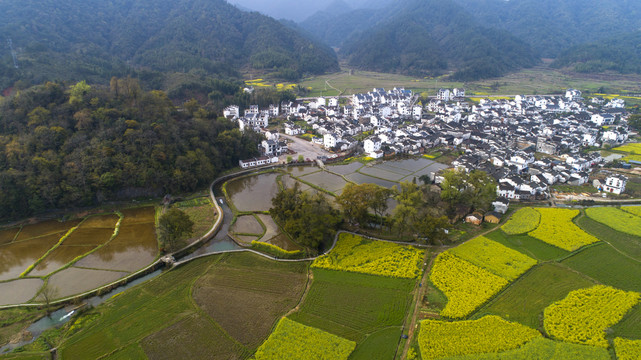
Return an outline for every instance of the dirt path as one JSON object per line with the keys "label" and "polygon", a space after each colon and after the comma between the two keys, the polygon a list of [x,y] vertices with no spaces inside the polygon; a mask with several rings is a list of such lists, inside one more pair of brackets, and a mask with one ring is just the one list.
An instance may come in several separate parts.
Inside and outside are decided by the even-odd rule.
{"label": "dirt path", "polygon": [[[405,359],[409,350],[412,341],[414,337],[415,330],[417,329],[417,323],[419,316],[420,312],[421,302],[423,298],[427,288],[426,281],[429,275],[435,259],[439,252],[438,253],[434,253],[432,257],[426,267],[422,278],[419,284],[422,284],[422,286],[418,286],[415,297],[414,307],[413,311],[413,315],[407,328],[408,330],[408,337],[405,343],[400,359]],[[430,255],[427,251],[424,259],[424,263]]]}
{"label": "dirt path", "polygon": [[285,314],[283,317],[286,317],[298,311],[306,298],[311,288],[313,282],[314,276],[313,278],[313,273],[310,267],[308,267],[308,278],[307,282],[306,287],[297,305]]}

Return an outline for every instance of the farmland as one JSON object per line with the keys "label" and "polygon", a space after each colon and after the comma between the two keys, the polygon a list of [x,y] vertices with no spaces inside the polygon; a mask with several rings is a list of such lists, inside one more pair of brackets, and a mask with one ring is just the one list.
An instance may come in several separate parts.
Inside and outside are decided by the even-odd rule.
{"label": "farmland", "polygon": [[501,231],[494,231],[484,236],[501,244],[518,251],[534,259],[541,261],[547,261],[556,259],[569,255],[568,251],[562,249],[527,235],[508,235]]}
{"label": "farmland", "polygon": [[578,215],[579,211],[575,210],[552,208],[538,208],[537,210],[541,215],[540,225],[535,230],[530,232],[529,235],[548,243],[568,251],[574,251],[581,247],[598,241],[598,239],[586,233],[572,222],[572,219]]}
{"label": "farmland", "polygon": [[334,249],[328,254],[321,256],[313,262],[312,267],[353,272],[376,275],[414,279],[420,272],[420,265],[423,261],[424,251],[408,246],[404,246],[387,242],[368,240],[360,236],[346,233],[341,233]]}
{"label": "farmland", "polygon": [[579,274],[554,263],[546,263],[535,268],[518,280],[487,305],[479,310],[478,314],[484,315],[489,314],[497,315],[511,321],[516,321],[535,329],[542,328],[541,320],[544,309],[554,302],[565,298],[570,291],[592,286],[594,282]]}
{"label": "farmland", "polygon": [[499,352],[514,349],[541,335],[538,331],[516,323],[510,323],[497,316],[487,316],[477,320],[473,320],[454,322],[447,322],[432,320],[425,320],[421,322],[418,340],[423,359],[433,359],[450,356]]}
{"label": "farmland", "polygon": [[0,280],[12,280],[0,284],[0,305],[42,300],[36,297],[40,289],[45,283],[55,289],[55,299],[86,292],[117,280],[152,263],[158,255],[153,208],[146,207],[87,216],[74,220],[63,222],[52,220],[3,231],[0,249]]}
{"label": "farmland", "polygon": [[611,207],[597,207],[585,209],[587,216],[620,232],[626,233],[637,236],[641,236],[641,217],[637,216],[625,211]]}
{"label": "farmland", "polygon": [[601,285],[573,291],[564,299],[554,303],[544,310],[544,326],[547,333],[557,339],[580,344],[598,346],[606,348],[609,344],[605,338],[605,330],[620,321],[629,310],[638,303],[641,294],[633,292],[628,292]]}
{"label": "farmland", "polygon": [[527,207],[517,210],[511,217],[506,224],[501,227],[501,228],[505,233],[510,235],[523,234],[534,230],[539,224],[541,216],[539,212],[532,208]]}
{"label": "farmland", "polygon": [[193,261],[122,294],[103,306],[92,311],[100,315],[100,320],[95,326],[84,329],[67,340],[59,350],[61,359],[96,358],[118,349],[125,352],[120,356],[126,358],[132,354],[144,354],[150,358],[198,358],[225,359],[250,356],[267,337],[280,317],[297,303],[305,286],[307,263],[290,264],[271,261],[252,254],[232,254],[207,257]]}
{"label": "farmland", "polygon": [[[364,356],[379,349],[384,349],[389,352],[395,350],[399,340],[399,336],[388,336],[389,332],[380,334],[382,330],[389,331],[396,330],[391,334],[399,334],[401,326],[409,309],[410,294],[414,285],[414,280],[393,278],[348,272],[319,269],[314,269],[312,286],[299,310],[288,316],[290,319],[305,325],[314,327],[358,343],[354,353]],[[380,341],[368,341],[371,337]]]}

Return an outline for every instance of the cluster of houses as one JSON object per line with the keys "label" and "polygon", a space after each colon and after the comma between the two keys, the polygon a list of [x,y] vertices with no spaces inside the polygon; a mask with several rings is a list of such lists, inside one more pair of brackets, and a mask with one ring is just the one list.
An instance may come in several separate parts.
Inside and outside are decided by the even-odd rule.
{"label": "cluster of houses", "polygon": [[[481,169],[494,176],[498,183],[497,194],[506,201],[544,199],[550,196],[549,187],[556,184],[582,185],[587,183],[592,168],[604,162],[599,153],[582,154],[582,150],[590,147],[615,146],[628,141],[627,114],[623,100],[595,98],[585,102],[579,90],[569,89],[562,96],[529,96],[519,95],[511,99],[482,99],[477,105],[462,101],[465,95],[465,89],[442,89],[426,104],[421,104],[418,97],[409,90],[397,88],[387,91],[377,87],[370,92],[352,95],[346,105],[341,105],[338,97],[320,98],[307,102],[286,102],[262,110],[252,105],[241,118],[238,107],[231,106],[225,109],[225,116],[236,119],[241,129],[257,129],[266,127],[270,117],[282,116],[288,119],[282,130],[289,135],[300,135],[311,129],[314,134],[312,141],[330,150],[343,151],[361,145],[367,156],[377,158],[393,154],[419,154],[437,146],[461,149],[462,155],[451,164],[464,170]],[[287,151],[286,144],[278,139],[278,135],[269,133],[261,145],[265,157],[277,156]],[[626,178],[608,179],[599,187],[604,191],[618,194],[624,191]],[[369,135],[360,142],[355,139],[364,133]],[[535,158],[535,153],[547,154],[552,156]]]}

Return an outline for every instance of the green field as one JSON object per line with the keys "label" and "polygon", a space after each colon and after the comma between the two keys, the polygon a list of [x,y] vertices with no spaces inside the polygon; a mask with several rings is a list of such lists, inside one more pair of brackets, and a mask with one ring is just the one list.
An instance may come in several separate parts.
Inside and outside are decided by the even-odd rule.
{"label": "green field", "polygon": [[566,73],[543,65],[509,74],[503,77],[463,83],[444,81],[440,78],[418,78],[395,74],[379,73],[353,70],[351,74],[347,69],[338,73],[314,77],[303,80],[300,85],[307,88],[311,87],[311,92],[309,96],[336,96],[339,92],[326,85],[326,80],[332,86],[345,94],[350,94],[370,91],[374,88],[382,87],[388,90],[399,86],[419,92],[426,91],[429,95],[434,96],[439,88],[465,87],[468,96],[474,95],[539,94],[555,94],[566,88],[575,88],[583,91],[598,92],[599,88],[604,88],[613,93],[633,92],[637,93],[641,90],[639,84],[639,76],[633,75],[617,75],[606,78],[597,75],[573,73]]}
{"label": "green field", "polygon": [[631,339],[641,339],[641,304],[637,304],[630,312],[629,311],[621,321],[612,327],[613,332],[613,336],[618,337],[623,337]]}
{"label": "green field", "polygon": [[527,235],[506,235],[503,231],[497,230],[485,235],[488,238],[531,257],[540,261],[547,261],[561,258],[568,255],[569,252],[539,240]]}
{"label": "green field", "polygon": [[594,220],[610,227],[617,231],[637,236],[641,236],[641,217],[637,216],[614,207],[597,207],[585,209],[587,216]]}
{"label": "green field", "polygon": [[579,226],[589,233],[608,243],[616,249],[637,260],[641,261],[641,237],[617,231],[586,216],[577,218],[576,222]]}
{"label": "green field", "polygon": [[475,314],[474,319],[490,314],[500,316],[509,321],[515,321],[533,328],[542,329],[542,315],[545,308],[552,303],[565,298],[570,291],[594,285],[592,281],[560,265],[553,263],[547,263],[536,267],[511,285],[497,297]]}
{"label": "green field", "polygon": [[563,264],[596,280],[603,284],[608,285],[624,290],[641,292],[641,262],[628,257],[620,253],[612,247],[606,244],[599,244],[583,250],[563,261]]}
{"label": "green field", "polygon": [[[386,328],[399,330],[409,309],[411,294],[415,281],[362,274],[320,269],[313,269],[314,278],[312,286],[299,311],[288,316],[293,320],[357,342],[356,353],[368,354],[383,348],[395,350],[399,340],[388,334],[381,334],[377,332]],[[374,336],[381,341],[367,341],[368,335]]]}
{"label": "green field", "polygon": [[280,317],[297,303],[305,286],[308,263],[279,263],[248,253],[213,256],[196,260],[164,274],[128,291],[89,313],[101,315],[95,326],[87,327],[64,342],[58,352],[60,359],[97,358],[111,353],[118,358],[139,358],[142,353],[153,359],[192,358],[224,359],[249,357],[269,334]]}

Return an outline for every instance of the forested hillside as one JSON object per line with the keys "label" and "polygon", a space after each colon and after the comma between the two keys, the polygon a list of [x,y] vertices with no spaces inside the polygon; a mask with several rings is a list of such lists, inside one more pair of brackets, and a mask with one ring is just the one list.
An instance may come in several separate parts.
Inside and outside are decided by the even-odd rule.
{"label": "forested hillside", "polygon": [[459,6],[448,0],[432,1],[434,0],[420,1],[413,0],[405,2],[403,6],[387,12],[388,18],[362,33],[357,33],[344,42],[341,52],[348,60],[350,65],[358,68],[377,71],[405,73],[419,75],[438,75],[448,70],[454,70],[452,78],[458,80],[474,80],[482,78],[501,76],[507,72],[536,64],[539,61],[529,46],[504,31],[486,28],[481,26]]}
{"label": "forested hillside", "polygon": [[534,50],[544,57],[554,58],[572,46],[607,39],[613,36],[641,29],[641,1],[635,0],[513,0],[455,0],[462,6],[482,24],[507,30],[519,38],[530,44]]}
{"label": "forested hillside", "polygon": [[589,44],[575,46],[561,54],[552,65],[556,67],[570,67],[574,70],[580,72],[595,73],[607,71],[614,71],[622,73],[632,73],[641,74],[641,31],[637,31],[632,33]]}
{"label": "forested hillside", "polygon": [[0,101],[0,218],[21,217],[51,209],[95,205],[107,200],[124,199],[141,196],[157,196],[184,191],[192,191],[209,183],[221,171],[237,165],[239,159],[257,155],[258,134],[253,132],[241,133],[234,124],[201,107],[194,101],[186,103],[183,111],[178,111],[164,93],[159,91],[143,92],[135,79],[112,79],[110,89],[93,88],[82,82],[67,90],[61,84],[49,83],[36,87]]}
{"label": "forested hillside", "polygon": [[[108,81],[112,76],[124,76],[142,70],[161,72],[193,73],[226,77],[236,75],[238,70],[248,68],[277,72],[280,76],[291,79],[307,74],[317,74],[338,69],[336,56],[330,48],[307,39],[273,19],[256,13],[243,12],[223,0],[160,0],[151,2],[142,0],[118,0],[110,1],[88,0],[27,0],[0,2],[0,31],[4,46],[0,47],[0,89],[9,88],[17,79],[36,84],[49,80],[66,80],[77,81],[85,79],[92,83]],[[18,68],[15,69],[9,46],[3,42],[10,38],[17,57]]]}

